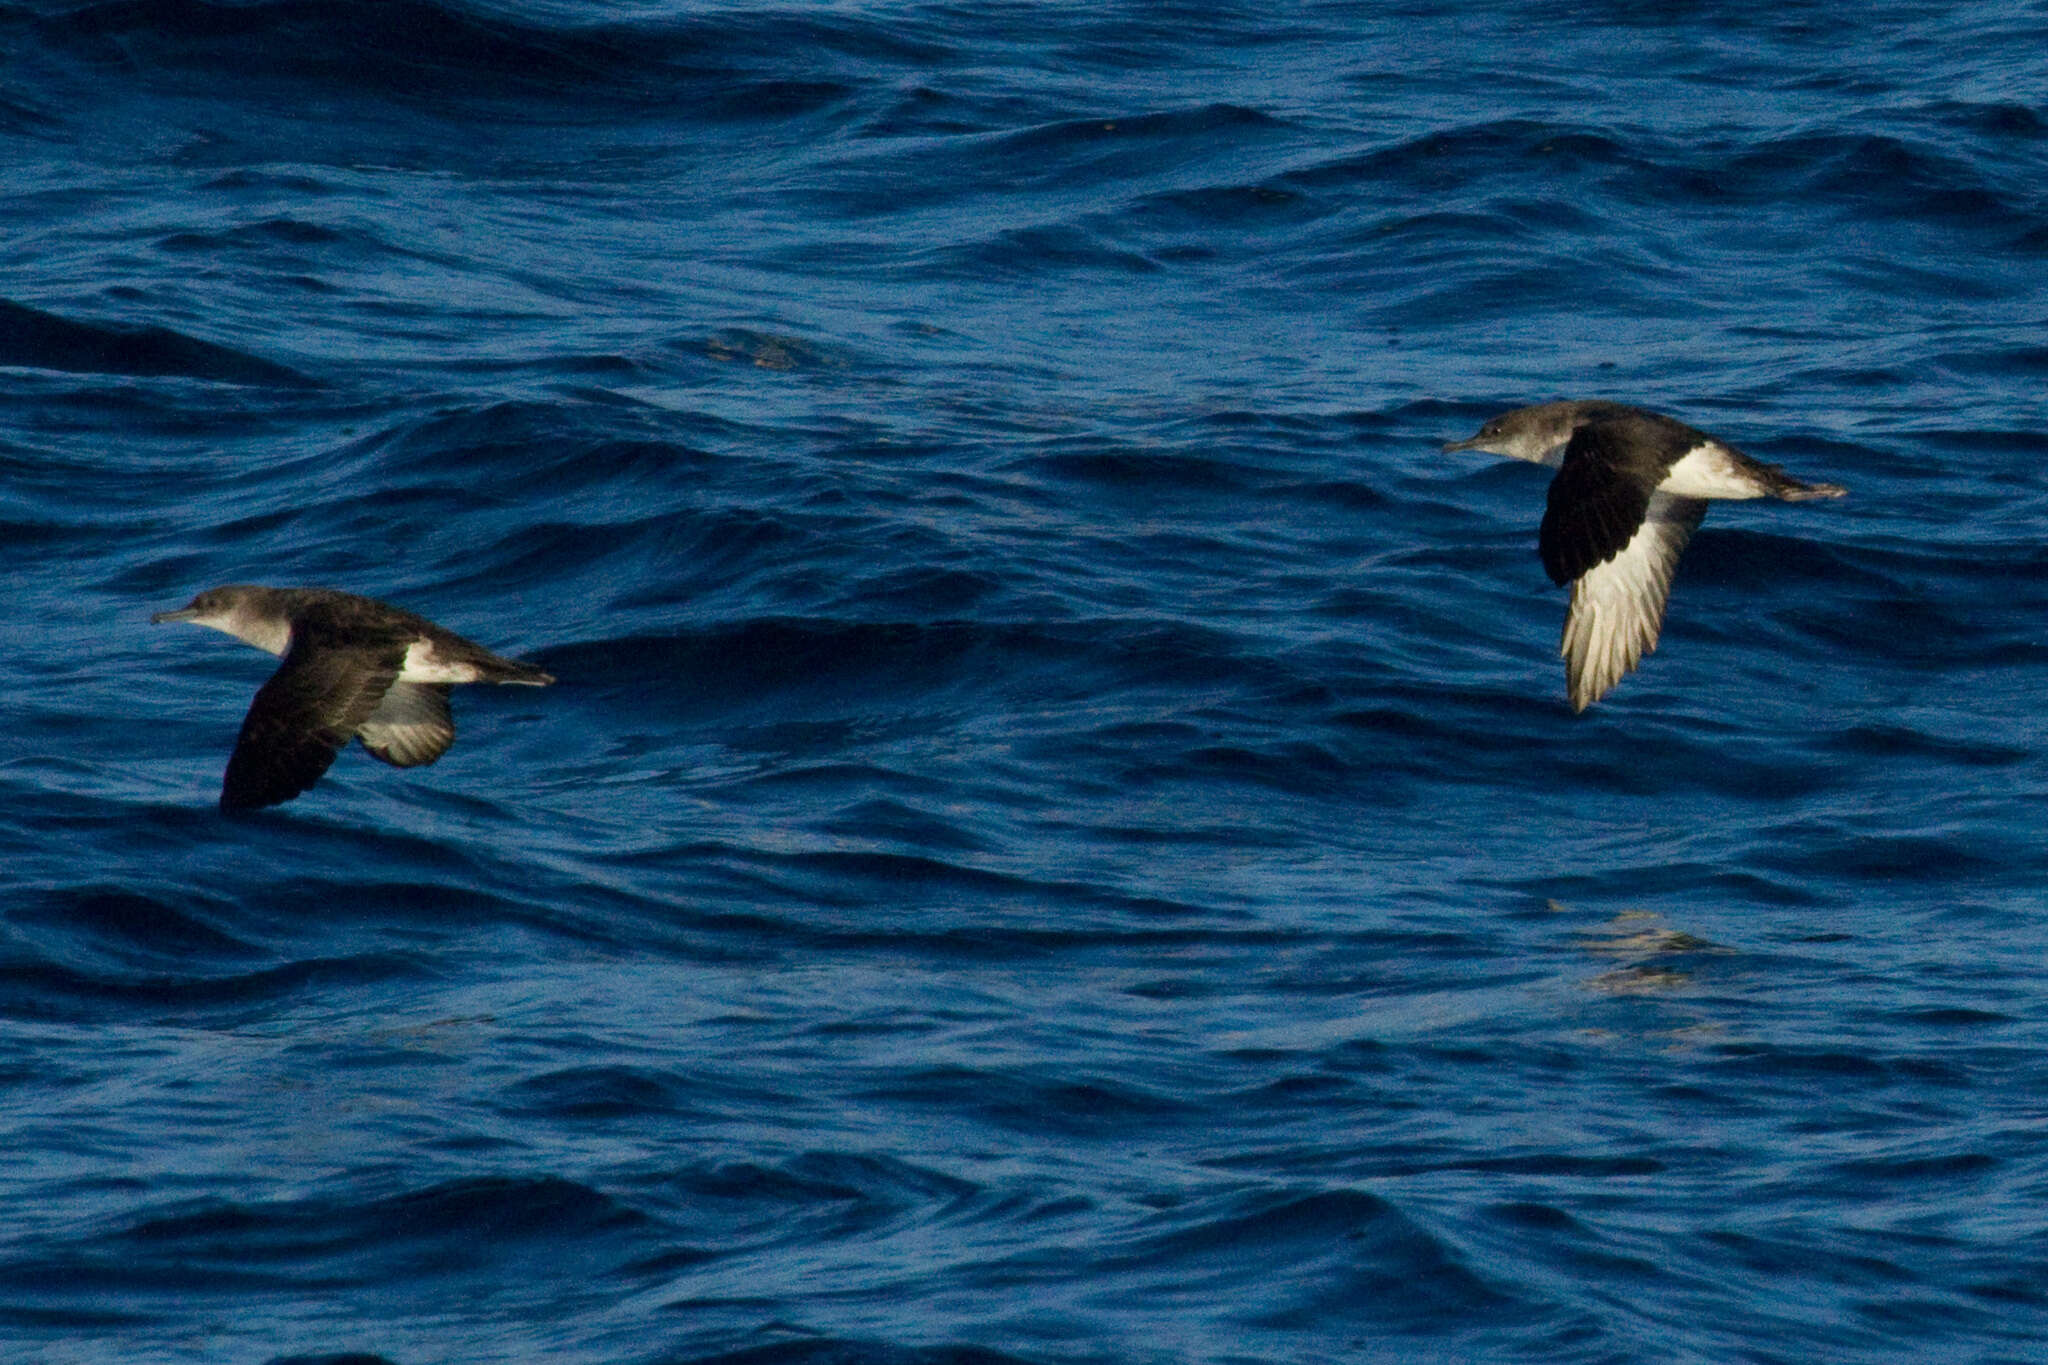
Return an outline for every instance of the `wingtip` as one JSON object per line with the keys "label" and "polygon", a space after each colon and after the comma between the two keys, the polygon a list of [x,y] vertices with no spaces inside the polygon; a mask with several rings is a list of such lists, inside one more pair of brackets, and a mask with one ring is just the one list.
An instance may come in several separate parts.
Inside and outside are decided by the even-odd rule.
{"label": "wingtip", "polygon": [[1568,691],[1570,704],[1574,715],[1582,714],[1611,691],[1615,683],[1602,688],[1591,682],[1583,676],[1568,678]]}

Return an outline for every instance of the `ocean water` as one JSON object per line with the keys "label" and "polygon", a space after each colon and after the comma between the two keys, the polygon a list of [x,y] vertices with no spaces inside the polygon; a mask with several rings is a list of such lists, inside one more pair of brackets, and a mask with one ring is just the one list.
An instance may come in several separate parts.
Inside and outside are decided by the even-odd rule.
{"label": "ocean water", "polygon": [[[2048,1359],[2048,329],[2048,4],[1985,4],[682,4],[667,0],[0,0],[0,1359],[42,1362],[729,1362],[733,1365],[1409,1362],[2034,1361]],[[1555,649],[1564,603],[1535,556],[1544,471],[1438,449],[1510,405],[1595,394],[1665,409],[1849,498],[1716,506],[1682,564],[1661,648],[1606,701],[1575,717]],[[230,581],[331,585],[394,600],[560,677],[552,689],[460,689],[458,743],[439,765],[401,773],[352,750],[298,802],[243,819],[216,812],[220,772],[267,657],[148,614]]]}

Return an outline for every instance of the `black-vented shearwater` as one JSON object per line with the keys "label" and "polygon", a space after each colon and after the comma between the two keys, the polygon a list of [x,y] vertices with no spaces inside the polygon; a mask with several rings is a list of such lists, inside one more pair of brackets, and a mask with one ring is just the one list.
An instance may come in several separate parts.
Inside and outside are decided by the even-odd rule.
{"label": "black-vented shearwater", "polygon": [[420,616],[369,598],[327,589],[227,585],[202,592],[183,608],[154,614],[151,622],[188,622],[217,629],[284,659],[254,697],[226,770],[220,801],[223,810],[250,809],[286,802],[315,784],[354,736],[376,757],[399,768],[433,763],[452,745],[455,733],[448,698],[451,684],[480,682],[547,685],[552,675],[530,665],[505,659]]}
{"label": "black-vented shearwater", "polygon": [[1579,712],[1606,694],[1656,646],[1677,561],[1712,499],[1776,498],[1791,501],[1840,497],[1846,491],[1838,485],[1803,482],[1673,418],[1612,402],[1575,399],[1521,408],[1490,419],[1473,438],[1444,445],[1445,452],[1481,451],[1556,467],[1539,533],[1540,558],[1554,583],[1572,583],[1572,599],[1561,642],[1572,706]]}

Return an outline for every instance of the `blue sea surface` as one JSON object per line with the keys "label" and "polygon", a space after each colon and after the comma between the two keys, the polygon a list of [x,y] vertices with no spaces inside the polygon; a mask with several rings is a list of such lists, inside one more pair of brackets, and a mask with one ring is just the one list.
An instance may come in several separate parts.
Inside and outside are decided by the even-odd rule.
{"label": "blue sea surface", "polygon": [[[2048,1361],[2048,3],[1387,3],[687,4],[672,0],[0,0],[0,1358],[6,1361],[876,1365]],[[1681,564],[1661,648],[1600,705],[1573,715],[1556,649],[1565,603],[1535,554],[1546,472],[1439,447],[1513,405],[1584,395],[1664,410],[1849,498],[1716,505]],[[400,603],[560,678],[553,688],[459,688],[459,742],[438,765],[398,772],[352,749],[299,801],[240,819],[214,808],[241,716],[274,663],[224,636],[148,617],[234,581],[334,586]]]}

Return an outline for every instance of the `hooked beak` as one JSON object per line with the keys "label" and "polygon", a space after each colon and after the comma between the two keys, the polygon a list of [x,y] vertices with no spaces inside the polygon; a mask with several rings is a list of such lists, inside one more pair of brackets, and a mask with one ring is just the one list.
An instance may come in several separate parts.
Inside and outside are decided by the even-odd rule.
{"label": "hooked beak", "polygon": [[190,607],[176,610],[156,612],[151,615],[150,622],[154,624],[189,621],[195,619],[198,613]]}
{"label": "hooked beak", "polygon": [[1474,449],[1477,445],[1480,438],[1476,436],[1463,441],[1446,442],[1441,448],[1443,453],[1449,454]]}

